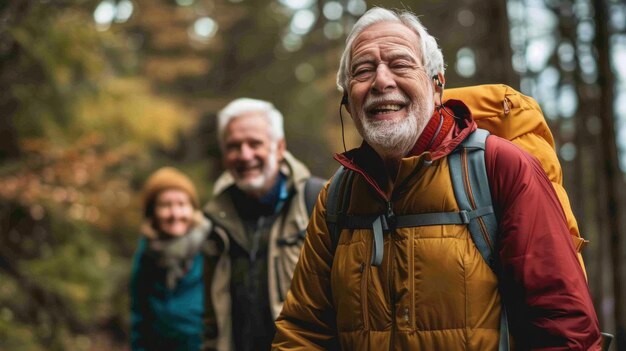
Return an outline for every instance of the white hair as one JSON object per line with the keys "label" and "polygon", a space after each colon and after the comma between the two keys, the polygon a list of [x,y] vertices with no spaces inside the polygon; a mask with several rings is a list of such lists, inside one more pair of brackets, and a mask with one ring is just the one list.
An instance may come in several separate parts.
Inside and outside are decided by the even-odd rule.
{"label": "white hair", "polygon": [[346,94],[350,75],[349,69],[351,57],[352,45],[357,36],[368,27],[379,22],[393,22],[403,24],[414,31],[420,39],[422,59],[426,72],[430,77],[434,77],[439,73],[444,74],[444,69],[443,54],[437,43],[436,39],[428,33],[426,29],[415,14],[406,10],[398,11],[393,11],[378,7],[374,7],[366,12],[354,25],[346,40],[346,45],[343,53],[341,57],[339,69],[337,75],[337,83],[338,89],[342,92]]}
{"label": "white hair", "polygon": [[281,112],[276,109],[272,103],[262,100],[247,98],[239,98],[234,100],[218,112],[217,118],[218,120],[218,139],[222,148],[223,146],[225,129],[231,120],[237,118],[246,113],[254,112],[258,112],[266,118],[269,124],[269,131],[270,137],[275,143],[283,139],[284,139],[283,116]]}

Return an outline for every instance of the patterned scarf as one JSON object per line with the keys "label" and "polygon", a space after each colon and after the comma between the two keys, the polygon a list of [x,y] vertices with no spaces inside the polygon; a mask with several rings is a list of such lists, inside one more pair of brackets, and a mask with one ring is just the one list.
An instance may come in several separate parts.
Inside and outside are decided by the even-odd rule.
{"label": "patterned scarf", "polygon": [[187,273],[191,268],[195,257],[206,243],[206,239],[211,227],[210,222],[199,212],[194,213],[194,221],[188,233],[183,236],[175,237],[154,231],[148,223],[148,228],[144,225],[143,233],[148,239],[148,243],[146,247],[146,255],[153,258],[158,266],[165,270],[165,281],[167,288],[171,290],[175,288],[177,284]]}

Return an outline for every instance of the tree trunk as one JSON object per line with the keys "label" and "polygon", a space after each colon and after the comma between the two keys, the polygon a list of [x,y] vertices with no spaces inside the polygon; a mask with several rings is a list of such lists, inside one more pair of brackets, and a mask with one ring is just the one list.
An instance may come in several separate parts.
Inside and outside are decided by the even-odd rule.
{"label": "tree trunk", "polygon": [[609,45],[610,39],[608,9],[606,2],[602,0],[594,0],[596,33],[595,42],[598,54],[598,78],[601,89],[599,112],[602,127],[601,132],[601,140],[603,168],[606,185],[608,223],[611,253],[611,263],[613,270],[613,290],[615,305],[615,318],[618,348],[626,346],[622,300],[622,288],[621,283],[622,271],[621,226],[619,206],[619,189],[620,173],[616,140],[613,105],[614,95],[614,82],[610,60],[610,49]]}

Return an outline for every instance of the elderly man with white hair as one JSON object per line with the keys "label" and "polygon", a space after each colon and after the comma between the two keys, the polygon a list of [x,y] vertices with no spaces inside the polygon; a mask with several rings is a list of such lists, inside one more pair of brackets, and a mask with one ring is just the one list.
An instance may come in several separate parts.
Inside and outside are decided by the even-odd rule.
{"label": "elderly man with white hair", "polygon": [[[559,200],[538,161],[508,141],[478,129],[467,106],[458,100],[441,102],[445,80],[441,50],[414,14],[373,8],[361,17],[349,35],[336,80],[344,95],[344,103],[365,143],[334,158],[343,166],[318,199],[284,307],[277,321],[273,350],[509,350],[599,350],[601,341],[598,323],[582,269],[578,261]],[[456,160],[467,158],[469,148],[483,147],[487,187],[463,192],[491,198],[493,206],[463,208],[462,200],[472,203],[476,198],[462,199],[456,195],[458,184],[469,188],[474,182],[462,166],[456,167]],[[497,242],[490,242],[487,238],[489,223],[496,223]],[[485,237],[480,245],[475,237],[474,224]],[[484,256],[482,242],[491,248],[493,257]],[[486,138],[479,144],[477,135]]]}
{"label": "elderly man with white hair", "polygon": [[206,317],[203,350],[234,350],[238,351],[269,350],[275,330],[274,321],[282,307],[300,251],[312,206],[323,183],[317,178],[311,177],[309,170],[286,150],[282,114],[269,102],[241,97],[233,101],[218,113],[218,135],[225,171],[215,183],[213,197],[203,210],[213,223],[213,229],[209,236],[205,259],[205,301]]}

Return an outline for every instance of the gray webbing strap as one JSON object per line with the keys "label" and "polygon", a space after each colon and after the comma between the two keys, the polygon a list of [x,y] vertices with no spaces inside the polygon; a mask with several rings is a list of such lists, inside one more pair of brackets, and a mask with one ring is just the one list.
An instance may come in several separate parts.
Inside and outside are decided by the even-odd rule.
{"label": "gray webbing strap", "polygon": [[[471,211],[449,212],[428,213],[405,215],[398,215],[395,217],[396,221],[395,228],[402,228],[437,225],[462,224],[469,224],[473,219],[493,213],[493,206],[487,206],[485,207]],[[339,216],[338,221],[340,227],[347,229],[367,229],[372,228],[373,224],[378,218],[382,217],[381,226],[383,231],[391,230],[384,216],[378,215],[347,215],[345,216]]]}
{"label": "gray webbing strap", "polygon": [[[435,225],[462,224],[468,224],[475,218],[487,215],[493,213],[492,205],[477,210],[471,211],[430,213],[406,215],[399,215],[395,217],[396,222],[394,227],[401,228]],[[383,232],[391,229],[384,215],[372,216],[367,216],[350,215],[346,216],[338,216],[338,227],[345,229],[373,229],[374,241],[372,251],[371,265],[378,266],[382,263],[384,249],[383,246]]]}
{"label": "gray webbing strap", "polygon": [[374,266],[380,266],[382,262],[384,250],[383,239],[383,228],[382,223],[386,221],[384,216],[381,215],[376,218],[372,224],[372,227],[374,235],[374,239],[370,264]]}
{"label": "gray webbing strap", "polygon": [[304,198],[307,212],[310,218],[319,194],[326,182],[326,180],[315,176],[312,176],[306,180],[304,188]]}
{"label": "gray webbing strap", "polygon": [[[326,204],[326,222],[331,238],[331,244],[330,251],[334,254],[339,240],[339,236],[343,227],[339,224],[339,219],[345,214],[348,207],[351,193],[351,188],[355,173],[341,165],[334,175],[329,186]],[[343,186],[343,193],[341,197],[342,200],[340,209],[338,209],[339,193]]]}
{"label": "gray webbing strap", "polygon": [[506,351],[510,350],[509,334],[508,323],[508,319],[505,306],[503,302],[502,301],[501,305],[500,332],[499,345],[498,351]]}
{"label": "gray webbing strap", "polygon": [[[491,206],[492,202],[484,158],[485,141],[490,132],[478,129],[465,139],[457,149],[448,156],[451,179],[456,200],[460,210],[473,211],[472,199],[476,208]],[[467,224],[474,243],[481,255],[491,268],[494,269],[493,246],[496,240],[497,228],[497,221],[494,212],[480,217],[480,221],[476,218]],[[466,152],[467,168],[463,163],[463,152]],[[483,232],[483,224],[486,232]]]}

